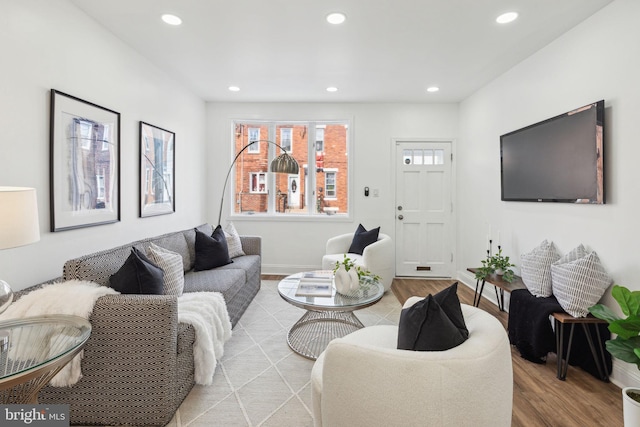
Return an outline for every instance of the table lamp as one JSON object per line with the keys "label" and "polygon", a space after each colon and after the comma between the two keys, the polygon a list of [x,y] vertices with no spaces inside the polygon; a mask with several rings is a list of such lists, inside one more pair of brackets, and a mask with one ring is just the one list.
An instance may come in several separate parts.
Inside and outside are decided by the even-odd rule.
{"label": "table lamp", "polygon": [[[26,245],[40,240],[36,192],[35,188],[13,187],[0,187],[0,249],[6,249]],[[13,293],[10,286],[4,281],[0,279],[0,314],[11,304],[13,298]]]}

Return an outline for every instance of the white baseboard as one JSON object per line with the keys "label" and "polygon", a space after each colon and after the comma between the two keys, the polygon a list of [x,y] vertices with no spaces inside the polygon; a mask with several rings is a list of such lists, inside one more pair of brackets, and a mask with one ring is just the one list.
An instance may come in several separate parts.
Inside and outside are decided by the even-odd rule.
{"label": "white baseboard", "polygon": [[277,264],[262,264],[261,271],[262,269],[262,274],[271,275],[289,275],[304,271],[320,270],[323,267],[320,265],[295,265],[293,266],[289,264],[285,265]]}

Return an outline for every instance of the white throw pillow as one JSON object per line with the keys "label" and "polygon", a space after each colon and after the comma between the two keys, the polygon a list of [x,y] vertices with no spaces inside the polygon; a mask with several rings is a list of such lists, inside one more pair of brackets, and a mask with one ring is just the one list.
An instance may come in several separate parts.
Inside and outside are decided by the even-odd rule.
{"label": "white throw pillow", "polygon": [[596,304],[601,298],[612,281],[601,264],[599,258],[595,252],[587,253],[583,246],[579,245],[578,247],[551,265],[552,281],[552,290],[559,303],[565,311],[575,317],[585,317],[588,313],[588,308]]}
{"label": "white throw pillow", "polygon": [[528,253],[521,255],[521,276],[524,283],[530,293],[537,297],[548,297],[552,295],[552,287],[551,264],[561,258],[552,242],[549,242],[545,239],[541,244]]}
{"label": "white throw pillow", "polygon": [[147,254],[154,263],[164,271],[163,282],[163,294],[168,295],[174,295],[179,296],[183,294],[184,286],[184,279],[183,260],[181,255],[177,253],[161,247],[152,242],[147,250]]}
{"label": "white throw pillow", "polygon": [[234,258],[240,256],[244,256],[245,254],[243,251],[240,237],[232,222],[229,222],[227,226],[225,227],[224,232],[226,239],[230,258]]}

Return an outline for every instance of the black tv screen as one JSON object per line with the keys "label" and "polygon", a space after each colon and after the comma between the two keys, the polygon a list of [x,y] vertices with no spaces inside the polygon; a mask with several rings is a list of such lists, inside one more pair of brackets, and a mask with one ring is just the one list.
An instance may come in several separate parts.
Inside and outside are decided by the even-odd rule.
{"label": "black tv screen", "polygon": [[500,137],[501,163],[501,196],[503,201],[525,201],[605,204],[604,185],[603,141],[604,129],[604,102],[602,100],[506,134]]}

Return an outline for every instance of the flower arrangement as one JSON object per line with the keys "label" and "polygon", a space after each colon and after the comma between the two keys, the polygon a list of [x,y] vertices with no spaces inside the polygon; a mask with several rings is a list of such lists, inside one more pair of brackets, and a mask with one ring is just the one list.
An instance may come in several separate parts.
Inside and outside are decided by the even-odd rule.
{"label": "flower arrangement", "polygon": [[345,254],[343,261],[337,261],[333,270],[334,274],[342,265],[348,273],[351,269],[355,269],[359,280],[360,288],[367,288],[373,283],[382,280],[379,276],[360,266],[356,265],[354,261]]}

